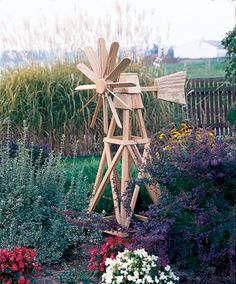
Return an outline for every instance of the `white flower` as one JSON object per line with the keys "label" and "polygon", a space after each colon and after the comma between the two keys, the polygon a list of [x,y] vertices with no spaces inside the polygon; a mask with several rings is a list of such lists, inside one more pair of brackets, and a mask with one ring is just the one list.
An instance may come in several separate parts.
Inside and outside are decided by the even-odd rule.
{"label": "white flower", "polygon": [[162,271],[160,275],[160,280],[166,280],[167,278],[167,277]]}
{"label": "white flower", "polygon": [[107,266],[113,264],[113,260],[109,258],[107,258],[105,262],[106,267]]}
{"label": "white flower", "polygon": [[[174,284],[174,281],[179,279],[174,274],[168,264],[164,269],[158,269],[156,261],[159,258],[153,255],[149,255],[144,249],[140,249],[132,251],[126,250],[123,252],[119,252],[115,260],[107,259],[106,262],[106,270],[102,277],[102,284],[120,284],[129,281],[129,283],[138,284],[159,283]],[[151,275],[156,275],[153,279]]]}
{"label": "white flower", "polygon": [[168,264],[165,268],[166,271],[169,271],[170,270],[170,266]]}
{"label": "white flower", "polygon": [[150,278],[152,277],[148,275],[146,278],[147,282],[149,283],[153,283],[154,282],[152,278]]}
{"label": "white flower", "polygon": [[122,282],[123,280],[123,276],[117,276],[117,280],[116,278],[117,284],[118,284]]}
{"label": "white flower", "polygon": [[130,275],[128,275],[127,279],[130,281],[135,281],[136,278],[134,276]]}

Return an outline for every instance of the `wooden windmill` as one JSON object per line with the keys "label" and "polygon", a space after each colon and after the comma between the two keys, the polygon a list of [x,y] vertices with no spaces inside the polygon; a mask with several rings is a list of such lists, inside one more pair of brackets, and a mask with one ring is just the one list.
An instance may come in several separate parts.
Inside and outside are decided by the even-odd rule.
{"label": "wooden windmill", "polygon": [[[127,184],[132,178],[131,168],[133,163],[138,168],[139,164],[144,162],[147,157],[150,139],[148,137],[142,113],[144,107],[142,102],[141,93],[143,91],[157,92],[157,98],[163,99],[174,102],[185,104],[184,88],[186,75],[185,72],[181,72],[160,78],[155,80],[154,86],[148,87],[140,87],[137,74],[133,73],[122,73],[132,60],[125,58],[115,67],[119,46],[118,42],[113,42],[108,53],[107,53],[104,39],[100,38],[98,41],[98,56],[91,47],[87,47],[85,51],[91,66],[92,70],[83,64],[77,64],[78,69],[90,79],[95,84],[78,86],[75,90],[96,90],[96,93],[81,110],[81,111],[98,97],[96,108],[92,119],[91,128],[95,125],[99,110],[103,103],[103,111],[104,131],[106,135],[103,140],[104,144],[104,148],[100,162],[94,186],[93,195],[90,201],[89,212],[94,211],[99,201],[102,196],[109,181],[111,185],[114,208],[114,213],[117,223],[123,227],[129,227],[132,215],[133,215],[139,192],[139,185],[135,185],[130,204],[131,209],[128,213],[124,205],[127,194]],[[160,193],[159,187],[146,185],[146,188],[153,202],[157,203]],[[135,119],[139,127],[139,135],[132,133],[132,120]],[[117,165],[121,159],[121,177],[119,177],[116,169]],[[109,124],[107,104],[110,105],[112,116]],[[116,127],[122,128],[122,135],[115,135]],[[116,153],[113,155],[111,149],[112,144],[118,146]],[[138,173],[138,178],[142,178],[144,174],[140,169]],[[138,219],[144,220],[145,217],[135,214]],[[121,113],[122,120],[121,121],[117,112]],[[106,164],[108,168],[105,173]]]}

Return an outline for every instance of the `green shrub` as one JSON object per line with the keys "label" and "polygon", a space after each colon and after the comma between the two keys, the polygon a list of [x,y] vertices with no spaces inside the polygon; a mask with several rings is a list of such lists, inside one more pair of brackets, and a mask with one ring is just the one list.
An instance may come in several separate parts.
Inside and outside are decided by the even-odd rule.
{"label": "green shrub", "polygon": [[233,30],[228,32],[222,42],[223,45],[227,51],[226,57],[225,76],[226,80],[227,80],[233,84],[236,84],[236,28],[235,26]]}
{"label": "green shrub", "polygon": [[43,164],[40,157],[35,162],[32,148],[28,149],[25,145],[25,140],[19,142],[19,148],[17,153],[13,159],[10,155],[9,143],[0,144],[0,248],[10,248],[14,246],[34,247],[38,253],[38,257],[41,262],[56,262],[69,247],[85,240],[86,236],[83,228],[77,228],[69,224],[64,217],[53,208],[54,206],[62,210],[69,208],[79,212],[85,212],[87,209],[90,190],[85,178],[79,172],[77,179],[72,178],[67,190],[65,190],[66,174],[60,155],[56,157],[52,152]]}
{"label": "green shrub", "polygon": [[227,119],[234,128],[236,128],[236,102],[231,108],[227,114]]}

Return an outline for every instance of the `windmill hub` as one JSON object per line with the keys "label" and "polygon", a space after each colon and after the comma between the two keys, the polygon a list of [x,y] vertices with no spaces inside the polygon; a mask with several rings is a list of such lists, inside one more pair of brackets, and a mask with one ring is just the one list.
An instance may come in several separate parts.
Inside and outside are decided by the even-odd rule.
{"label": "windmill hub", "polygon": [[107,84],[105,80],[106,79],[97,79],[96,82],[96,90],[98,94],[104,94],[107,88]]}

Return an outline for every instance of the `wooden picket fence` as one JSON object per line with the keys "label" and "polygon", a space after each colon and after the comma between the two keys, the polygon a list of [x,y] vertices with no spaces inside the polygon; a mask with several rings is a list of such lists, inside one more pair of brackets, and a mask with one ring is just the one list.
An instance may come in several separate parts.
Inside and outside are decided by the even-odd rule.
{"label": "wooden picket fence", "polygon": [[230,108],[236,101],[236,86],[230,86],[225,83],[223,78],[198,78],[194,79],[189,79],[186,84],[187,106],[185,113],[186,117],[193,125],[201,127],[205,126],[214,129],[216,136],[229,135],[235,135],[235,130],[232,129],[226,119],[226,115]]}

